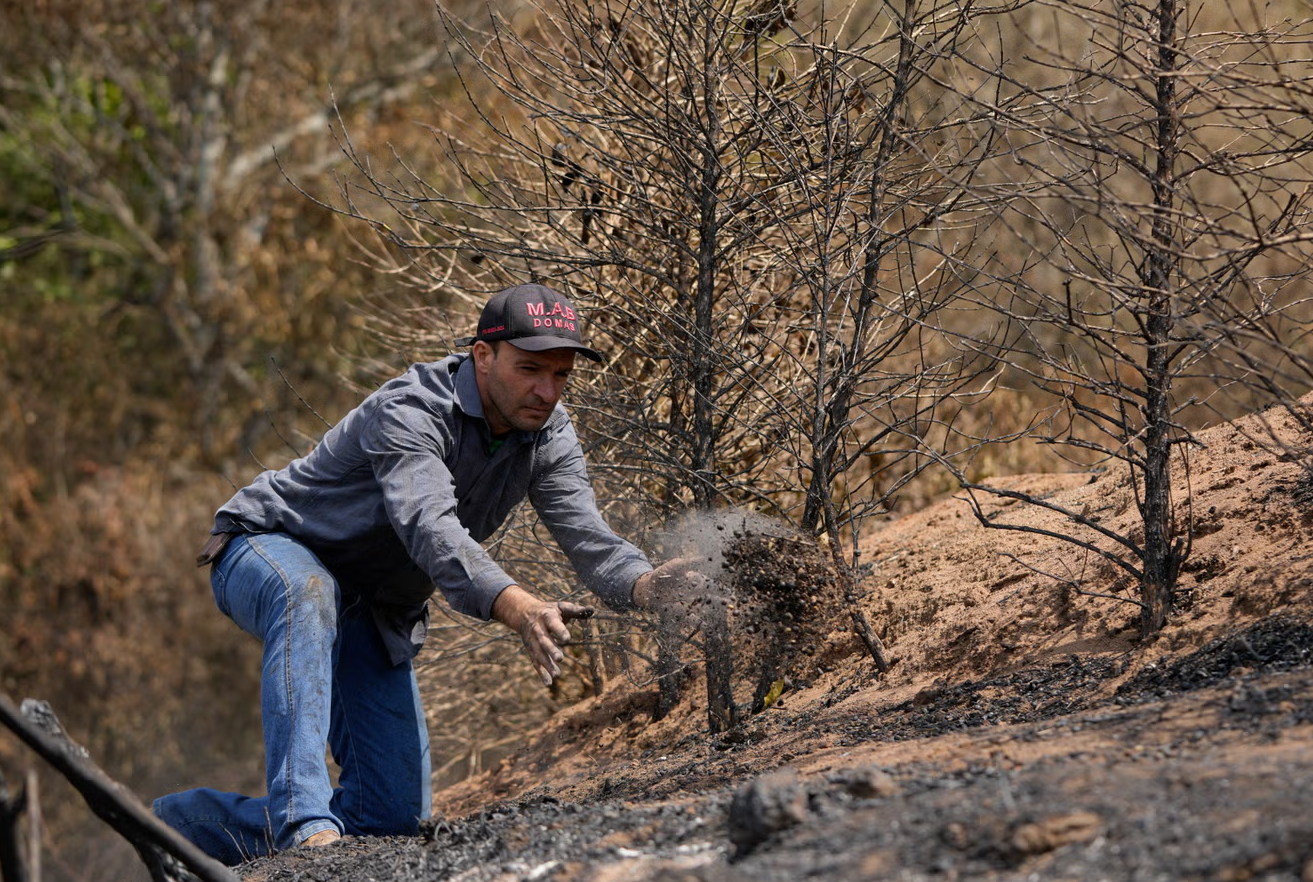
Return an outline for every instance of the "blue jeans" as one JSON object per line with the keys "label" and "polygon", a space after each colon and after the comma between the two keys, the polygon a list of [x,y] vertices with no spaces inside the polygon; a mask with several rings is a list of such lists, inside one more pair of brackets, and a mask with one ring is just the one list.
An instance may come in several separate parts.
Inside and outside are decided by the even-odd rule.
{"label": "blue jeans", "polygon": [[[263,641],[262,707],[268,795],[256,798],[201,787],[156,799],[154,813],[214,858],[231,865],[299,844],[311,835],[330,828],[349,835],[413,835],[431,810],[430,760],[427,730],[412,664],[391,665],[366,604],[359,599],[344,601],[339,583],[314,554],[290,536],[278,533],[237,535],[213,566],[211,579],[217,606],[244,630]],[[333,789],[325,759],[326,744],[340,769],[338,787]]]}

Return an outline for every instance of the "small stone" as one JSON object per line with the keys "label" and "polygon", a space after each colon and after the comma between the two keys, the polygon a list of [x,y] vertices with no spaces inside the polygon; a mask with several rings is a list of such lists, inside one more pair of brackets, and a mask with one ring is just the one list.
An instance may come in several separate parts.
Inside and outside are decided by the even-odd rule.
{"label": "small stone", "polygon": [[941,830],[941,837],[947,845],[958,850],[966,850],[971,843],[971,839],[966,826],[959,822],[951,822]]}
{"label": "small stone", "polygon": [[860,799],[889,798],[900,794],[900,788],[895,779],[880,767],[866,767],[852,770],[843,777],[842,786],[852,796]]}
{"label": "small stone", "polygon": [[1066,845],[1091,841],[1097,837],[1103,826],[1103,821],[1100,816],[1091,812],[1073,812],[1066,814],[1053,816],[1037,822],[1020,825],[1013,833],[1011,843],[1015,851],[1023,855],[1033,855],[1051,851]]}

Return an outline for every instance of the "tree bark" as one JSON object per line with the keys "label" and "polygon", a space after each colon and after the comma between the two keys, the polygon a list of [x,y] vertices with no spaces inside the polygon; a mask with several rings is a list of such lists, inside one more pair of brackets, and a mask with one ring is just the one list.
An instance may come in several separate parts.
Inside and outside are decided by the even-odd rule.
{"label": "tree bark", "polygon": [[1144,419],[1145,423],[1144,499],[1141,506],[1144,529],[1141,635],[1156,635],[1172,612],[1179,561],[1171,534],[1171,453],[1173,438],[1171,419],[1172,366],[1169,352],[1174,324],[1172,293],[1175,270],[1175,164],[1179,149],[1179,121],[1176,94],[1176,0],[1161,0],[1158,6],[1158,82],[1155,102],[1158,110],[1156,133],[1157,162],[1153,177],[1154,211],[1150,252],[1146,255],[1144,277],[1147,305]]}
{"label": "tree bark", "polygon": [[28,876],[19,843],[20,839],[18,830],[21,816],[28,800],[26,791],[12,798],[2,774],[0,776],[0,878],[5,882],[27,882]]}

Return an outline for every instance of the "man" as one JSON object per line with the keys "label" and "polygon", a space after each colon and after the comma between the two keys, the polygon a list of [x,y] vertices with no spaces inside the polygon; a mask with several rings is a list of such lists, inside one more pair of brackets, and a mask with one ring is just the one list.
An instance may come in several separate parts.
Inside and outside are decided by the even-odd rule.
{"label": "man", "polygon": [[[330,430],[310,454],[278,471],[266,471],[217,511],[211,539],[197,562],[212,565],[211,582],[219,609],[263,642],[262,705],[268,795],[256,798],[204,788],[161,797],[154,812],[212,856],[229,864],[297,845],[322,845],[350,835],[412,834],[430,813],[430,763],[427,733],[412,661],[426,635],[428,599],[435,585],[455,611],[501,622],[519,634],[530,660],[546,686],[557,676],[570,621],[593,613],[579,604],[545,602],[502,570],[480,546],[526,495],[590,591],[620,611],[650,604],[658,580],[680,580],[684,562],[674,560],[655,571],[640,551],[611,532],[598,512],[575,431],[559,401],[578,354],[598,362],[602,357],[583,343],[571,301],[546,286],[525,283],[495,294],[482,311],[470,353],[416,366],[378,389]],[[334,790],[324,760],[326,743],[341,770]]]}

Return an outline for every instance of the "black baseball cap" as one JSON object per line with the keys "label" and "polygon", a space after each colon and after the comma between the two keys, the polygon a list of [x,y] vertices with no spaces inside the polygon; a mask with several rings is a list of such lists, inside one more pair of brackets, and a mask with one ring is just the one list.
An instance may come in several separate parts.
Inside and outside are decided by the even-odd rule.
{"label": "black baseball cap", "polygon": [[482,311],[475,335],[457,340],[459,346],[471,345],[479,340],[490,342],[504,340],[522,350],[536,352],[562,348],[574,349],[597,363],[603,360],[599,353],[583,344],[579,329],[579,318],[574,306],[566,297],[541,284],[522,284],[505,289],[492,297]]}

